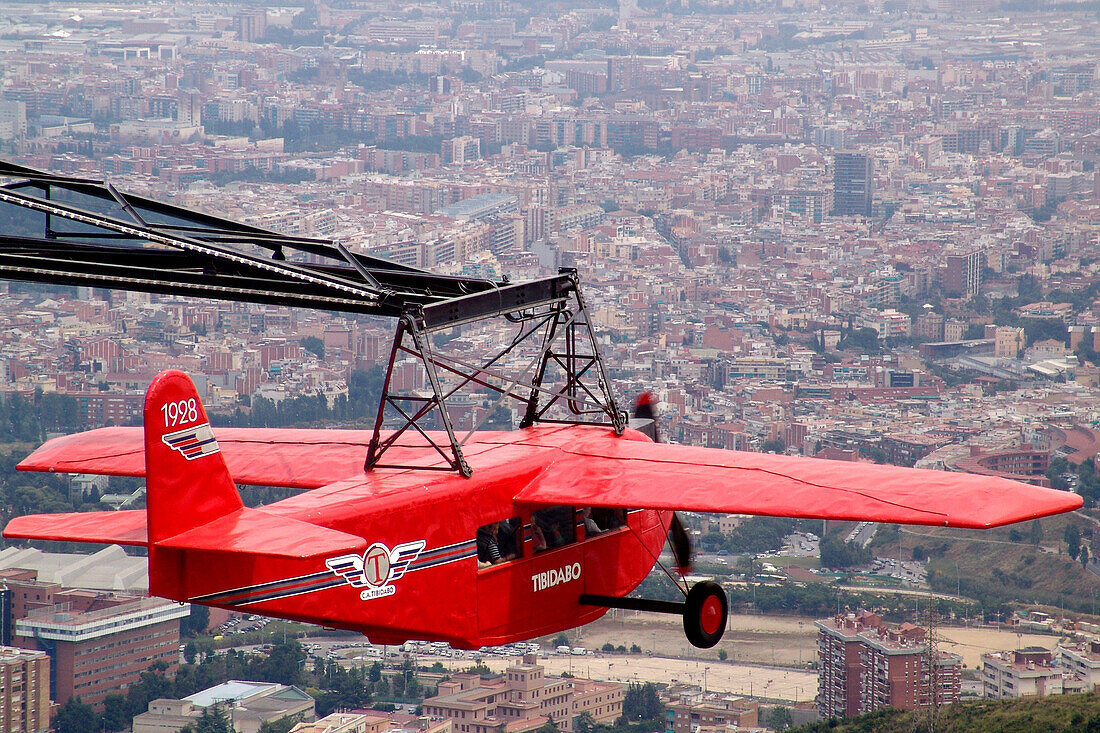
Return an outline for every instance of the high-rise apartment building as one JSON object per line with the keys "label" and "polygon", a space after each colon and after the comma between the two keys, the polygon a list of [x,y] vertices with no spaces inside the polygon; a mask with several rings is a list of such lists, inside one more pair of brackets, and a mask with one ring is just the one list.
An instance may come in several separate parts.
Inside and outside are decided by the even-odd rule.
{"label": "high-rise apartment building", "polygon": [[239,38],[243,42],[252,43],[261,41],[266,33],[267,23],[267,12],[263,7],[245,9],[238,13],[235,19]]}
{"label": "high-rise apartment building", "polygon": [[932,659],[924,641],[925,631],[912,623],[888,628],[879,615],[863,611],[814,622],[819,630],[819,677],[818,710],[823,717],[842,717],[858,715],[886,708],[913,709],[934,704],[946,704],[958,699],[960,688],[961,656],[940,652]]}
{"label": "high-rise apartment building", "polygon": [[865,154],[850,152],[841,152],[834,155],[834,197],[833,214],[839,216],[854,215],[870,217],[872,212],[873,186],[873,160]]}
{"label": "high-rise apartment building", "polygon": [[4,646],[0,648],[0,733],[39,733],[49,730],[50,696],[50,670],[49,657],[43,652],[32,651]]}
{"label": "high-rise apartment building", "polygon": [[27,116],[26,103],[19,101],[0,100],[0,140],[21,140],[27,133]]}
{"label": "high-rise apartment building", "polygon": [[472,136],[461,136],[442,141],[441,151],[443,162],[447,164],[465,163],[480,159],[481,155],[480,148],[480,139]]}
{"label": "high-rise apartment building", "polygon": [[961,254],[948,254],[942,276],[941,283],[944,293],[949,297],[971,298],[980,293],[982,278],[982,258],[979,249]]}

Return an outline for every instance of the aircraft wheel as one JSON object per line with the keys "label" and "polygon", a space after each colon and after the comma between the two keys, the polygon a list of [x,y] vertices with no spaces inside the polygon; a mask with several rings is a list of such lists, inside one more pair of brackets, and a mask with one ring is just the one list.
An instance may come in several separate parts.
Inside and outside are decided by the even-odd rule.
{"label": "aircraft wheel", "polygon": [[727,598],[720,585],[709,581],[696,583],[690,590],[686,600],[683,618],[684,627],[687,638],[696,648],[712,648],[722,639],[726,624],[728,608]]}

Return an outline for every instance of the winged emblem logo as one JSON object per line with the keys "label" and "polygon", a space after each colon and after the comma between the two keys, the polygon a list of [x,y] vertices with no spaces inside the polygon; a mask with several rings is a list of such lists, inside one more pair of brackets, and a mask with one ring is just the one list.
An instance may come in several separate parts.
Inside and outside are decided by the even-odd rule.
{"label": "winged emblem logo", "polygon": [[209,422],[162,435],[162,441],[171,448],[181,453],[186,460],[192,460],[220,452],[220,448],[214,436]]}
{"label": "winged emblem logo", "polygon": [[392,595],[395,589],[391,582],[401,578],[426,545],[426,540],[418,540],[413,542],[398,544],[392,550],[382,543],[374,543],[362,555],[352,554],[326,559],[326,565],[332,572],[341,577],[353,587],[365,589],[359,594],[362,600]]}

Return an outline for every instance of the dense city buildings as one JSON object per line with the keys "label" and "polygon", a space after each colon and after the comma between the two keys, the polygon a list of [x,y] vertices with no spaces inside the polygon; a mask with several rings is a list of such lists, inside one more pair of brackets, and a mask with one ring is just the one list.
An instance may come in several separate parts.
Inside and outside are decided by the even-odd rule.
{"label": "dense city buildings", "polygon": [[896,627],[887,626],[879,615],[865,611],[817,621],[819,674],[818,710],[823,717],[848,717],[886,708],[911,709],[953,702],[959,698],[962,660],[958,655],[935,650],[931,653],[925,640],[926,633],[923,628],[906,623]]}
{"label": "dense city buildings", "polygon": [[[1026,14],[910,4],[902,14],[888,7],[797,2],[768,14],[680,14],[672,8],[579,8],[527,13],[508,3],[466,18],[464,6],[262,8],[248,4],[173,8],[136,4],[125,14],[89,3],[77,19],[62,6],[12,4],[0,24],[0,142],[5,156],[56,172],[110,178],[114,185],[302,236],[340,239],[348,248],[443,273],[517,280],[568,267],[579,268],[617,388],[627,397],[643,388],[657,391],[672,440],[750,449],[778,439],[786,450],[808,454],[831,447],[952,468],[956,448],[1057,453],[1060,439],[1097,418],[1087,392],[1100,376],[1080,334],[1100,328],[1094,285],[1100,261],[1095,19],[1069,10]],[[213,411],[232,414],[320,393],[331,407],[348,392],[353,375],[379,364],[388,352],[391,324],[365,319],[82,290],[36,298],[17,286],[0,304],[10,329],[0,344],[0,391],[9,397],[54,394],[66,404],[63,430],[138,421],[144,388],[158,369],[177,365],[196,378]],[[506,333],[465,328],[455,347],[484,353]],[[487,393],[474,393],[469,414],[491,408]],[[317,355],[299,346],[310,335],[326,344]],[[423,378],[402,367],[411,389]]]}
{"label": "dense city buildings", "polygon": [[[430,4],[349,1],[264,7],[252,2],[174,4],[0,2],[0,157],[48,171],[109,181],[115,187],[302,237],[339,241],[351,250],[443,274],[517,281],[576,267],[614,388],[626,404],[645,389],[660,400],[661,433],[676,442],[986,473],[1072,489],[1100,445],[1100,103],[1100,22],[1088,4],[796,1],[753,5],[657,2],[586,6],[457,0]],[[34,444],[45,435],[140,422],[145,390],[160,369],[184,369],[219,425],[369,425],[375,416],[378,369],[388,365],[394,322],[329,313],[75,288],[44,288],[0,281],[0,392],[8,437]],[[847,619],[821,621],[822,666],[822,713],[843,714],[950,698],[959,669],[945,656],[929,669],[914,629],[850,628]],[[143,572],[113,549],[60,571],[21,548],[0,552],[7,590],[0,592],[0,641],[29,642],[34,631],[81,640],[90,656],[101,653],[97,613],[64,596],[71,584],[106,594],[103,566],[117,563],[117,591],[145,592]],[[511,343],[512,327],[468,325],[438,336],[432,347],[473,360]],[[519,417],[476,386],[454,400],[456,427],[516,425]],[[456,708],[488,717],[453,721],[458,733],[486,726],[505,678],[451,691]],[[140,485],[69,481],[70,499],[119,507],[141,502]],[[89,703],[112,683],[93,680],[57,653],[57,703],[76,691]],[[67,241],[63,225],[0,203],[0,225],[11,236],[48,231]],[[742,715],[737,700],[703,699],[678,703],[716,725]],[[133,666],[168,653],[170,630],[151,648],[128,636]],[[399,359],[393,384],[408,393],[425,387],[424,373]],[[1092,665],[1092,649],[1064,652],[1048,669]],[[527,725],[548,712],[524,699],[507,720]],[[40,627],[60,603],[72,603],[69,626]],[[530,363],[536,350],[521,345],[500,368]],[[988,667],[1010,681],[1017,662],[1011,654]],[[548,713],[561,725],[572,725],[563,702]],[[1024,659],[1023,678],[1049,667]]]}

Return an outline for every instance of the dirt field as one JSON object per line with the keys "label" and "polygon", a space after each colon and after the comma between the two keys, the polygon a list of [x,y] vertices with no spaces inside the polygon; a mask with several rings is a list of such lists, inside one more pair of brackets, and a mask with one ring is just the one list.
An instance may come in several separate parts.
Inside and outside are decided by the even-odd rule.
{"label": "dirt field", "polygon": [[709,650],[696,649],[687,642],[683,632],[681,620],[677,617],[614,610],[601,620],[570,633],[570,638],[577,638],[576,643],[592,650],[600,650],[605,643],[629,648],[635,643],[645,652],[652,652],[662,657],[689,658],[718,661],[718,650],[725,650],[729,662],[797,667],[804,667],[816,658],[816,630],[811,619],[804,618],[739,615],[730,616],[725,636],[718,646]]}
{"label": "dirt field", "polygon": [[[817,630],[811,618],[745,615],[730,615],[725,637],[715,649],[700,650],[690,646],[684,637],[680,621],[677,617],[616,611],[613,618],[610,613],[604,619],[570,633],[570,638],[589,649],[598,650],[606,643],[629,647],[635,643],[645,652],[653,651],[660,656],[718,661],[718,650],[725,650],[729,661],[749,664],[804,667],[817,658]],[[1021,634],[1008,630],[940,626],[936,631],[942,638],[941,649],[961,655],[968,669],[979,666],[981,653],[1031,646],[1053,648],[1059,638],[1049,635],[1025,633]]]}
{"label": "dirt field", "polygon": [[980,655],[991,651],[1012,650],[1029,646],[1037,646],[1052,650],[1060,638],[1056,636],[1026,633],[1020,634],[1010,631],[949,627],[941,627],[936,631],[943,639],[940,644],[941,650],[961,655],[967,668],[976,668],[980,666]]}
{"label": "dirt field", "polygon": [[[680,682],[704,686],[711,692],[727,692],[739,695],[752,695],[790,701],[813,700],[817,690],[817,676],[815,672],[757,666],[714,660],[686,660],[641,654],[614,655],[596,654],[589,656],[560,655],[550,654],[539,661],[551,676],[568,672],[578,677],[619,682],[660,682],[665,684]],[[488,657],[482,661],[495,672],[503,672],[515,659]],[[464,669],[472,664],[467,660],[445,660],[441,662],[450,669]]]}
{"label": "dirt field", "polygon": [[[539,661],[553,675],[569,672],[579,677],[622,682],[682,682],[707,686],[707,690],[790,701],[813,700],[817,690],[817,672],[808,668],[817,655],[817,630],[811,618],[745,615],[731,615],[724,639],[717,647],[707,650],[696,649],[686,642],[679,617],[614,610],[599,621],[567,633],[571,645],[588,648],[594,655],[559,655],[551,653]],[[978,668],[982,653],[1031,646],[1054,647],[1058,637],[992,629],[938,627],[942,650],[962,655],[966,668]],[[486,656],[482,662],[499,673],[516,659]],[[642,653],[614,654],[599,651],[606,643],[629,648],[636,643]],[[442,658],[441,662],[450,669],[466,669],[472,664],[471,660]],[[543,640],[543,650],[552,652],[549,640]],[[726,650],[727,660],[719,660],[718,650]],[[430,664],[436,659],[422,658],[419,663]]]}

